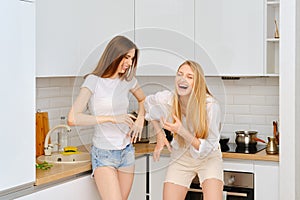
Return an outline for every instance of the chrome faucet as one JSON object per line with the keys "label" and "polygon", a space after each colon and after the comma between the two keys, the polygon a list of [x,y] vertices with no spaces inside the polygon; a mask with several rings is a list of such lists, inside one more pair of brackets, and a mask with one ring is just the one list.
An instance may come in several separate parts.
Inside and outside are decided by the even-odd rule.
{"label": "chrome faucet", "polygon": [[71,130],[71,129],[68,125],[64,125],[65,124],[61,125],[58,125],[53,128],[50,130],[49,131],[46,136],[45,138],[44,147],[44,154],[47,155],[51,155],[53,146],[52,144],[49,144],[49,140],[51,133],[55,130],[59,128],[64,128],[68,131],[66,132],[70,132]]}

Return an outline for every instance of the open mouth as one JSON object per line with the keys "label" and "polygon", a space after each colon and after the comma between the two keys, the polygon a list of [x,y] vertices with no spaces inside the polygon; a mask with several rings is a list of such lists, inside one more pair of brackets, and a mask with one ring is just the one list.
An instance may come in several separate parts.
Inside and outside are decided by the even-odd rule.
{"label": "open mouth", "polygon": [[183,89],[187,89],[189,87],[186,85],[180,84],[179,83],[178,88]]}
{"label": "open mouth", "polygon": [[125,71],[130,67],[128,66],[123,66],[122,69],[124,71]]}

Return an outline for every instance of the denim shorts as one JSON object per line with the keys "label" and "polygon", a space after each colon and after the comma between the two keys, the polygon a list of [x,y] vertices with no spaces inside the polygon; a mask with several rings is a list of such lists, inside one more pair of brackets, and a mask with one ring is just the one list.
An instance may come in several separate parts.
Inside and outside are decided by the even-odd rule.
{"label": "denim shorts", "polygon": [[94,146],[92,146],[91,153],[91,157],[93,172],[98,167],[108,166],[113,167],[117,169],[122,167],[126,167],[131,166],[135,164],[135,157],[134,152],[135,152],[134,148],[132,144],[128,144],[124,149],[118,150],[114,150],[100,149]]}

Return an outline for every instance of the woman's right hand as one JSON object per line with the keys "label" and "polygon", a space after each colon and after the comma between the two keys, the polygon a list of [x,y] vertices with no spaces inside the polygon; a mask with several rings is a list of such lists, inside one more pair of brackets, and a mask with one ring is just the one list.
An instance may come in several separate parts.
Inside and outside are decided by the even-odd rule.
{"label": "woman's right hand", "polygon": [[120,115],[116,115],[111,117],[111,122],[115,124],[127,124],[131,129],[134,124],[134,123],[133,119],[135,118],[133,115],[129,114],[122,114]]}
{"label": "woman's right hand", "polygon": [[165,134],[162,129],[161,131],[158,132],[156,136],[157,142],[153,153],[153,157],[154,161],[159,161],[160,156],[162,149],[163,151],[164,146],[166,146],[171,153],[172,150],[170,144],[166,137],[165,138]]}

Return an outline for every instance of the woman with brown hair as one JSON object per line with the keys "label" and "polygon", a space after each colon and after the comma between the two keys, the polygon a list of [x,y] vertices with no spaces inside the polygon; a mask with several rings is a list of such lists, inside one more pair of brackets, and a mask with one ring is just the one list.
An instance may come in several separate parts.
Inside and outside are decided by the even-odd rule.
{"label": "woman with brown hair", "polygon": [[[94,133],[91,152],[93,173],[98,190],[102,200],[126,200],[130,192],[133,180],[134,167],[135,159],[133,143],[140,139],[144,121],[144,107],[143,105],[145,97],[143,92],[136,81],[135,74],[139,51],[135,44],[124,36],[116,36],[109,42],[104,51],[95,70],[91,73],[85,76],[85,80],[81,87],[79,94],[70,111],[68,117],[68,124],[80,126],[94,126]],[[135,121],[133,120],[134,116],[128,114],[129,99],[128,98],[129,93],[132,93],[138,101],[139,107],[138,115]],[[87,106],[91,114],[85,113]]]}
{"label": "woman with brown hair", "polygon": [[[166,90],[147,96],[145,101],[146,119],[151,120],[157,135],[157,142],[153,156],[155,160],[159,160],[160,152],[166,145],[171,153],[171,161],[168,167],[164,185],[163,196],[163,200],[184,200],[190,185],[194,177],[198,175],[203,192],[205,200],[222,200],[223,182],[223,164],[221,151],[219,145],[220,131],[219,133],[220,115],[221,115],[219,106],[216,100],[209,91],[207,86],[202,68],[198,63],[188,60],[179,66],[175,80],[175,93]],[[164,133],[163,128],[173,133],[173,139],[170,145]]]}

